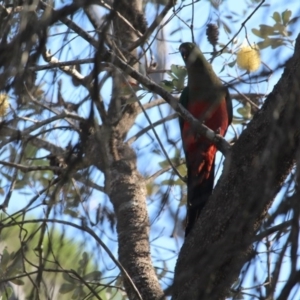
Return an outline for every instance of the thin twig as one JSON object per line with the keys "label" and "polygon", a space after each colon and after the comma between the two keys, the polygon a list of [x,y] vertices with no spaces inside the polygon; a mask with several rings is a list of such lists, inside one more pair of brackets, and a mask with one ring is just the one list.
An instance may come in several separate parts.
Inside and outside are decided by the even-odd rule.
{"label": "thin twig", "polygon": [[131,86],[128,81],[126,82],[132,93],[136,99],[139,105],[142,110],[144,115],[149,123],[149,125],[151,128],[154,134],[156,139],[159,144],[161,149],[176,175],[182,180],[184,181],[184,177],[180,174],[174,165],[165,149],[155,129],[148,114],[139,100],[136,96],[135,92]]}
{"label": "thin twig", "polygon": [[254,241],[260,241],[264,238],[273,234],[279,231],[283,231],[285,230],[292,225],[292,220],[289,220],[282,223],[269,228],[263,231],[254,237]]}
{"label": "thin twig", "polygon": [[237,32],[224,47],[220,50],[219,49],[219,54],[222,54],[223,52],[229,45],[238,35],[245,26],[246,24],[254,14],[262,5],[265,1],[266,0],[262,0],[254,10],[242,23],[240,28]]}
{"label": "thin twig", "polygon": [[130,52],[137,47],[146,42],[146,41],[154,31],[166,15],[169,11],[175,4],[175,1],[173,0],[169,0],[167,4],[166,4],[164,8],[161,12],[155,19],[145,32],[143,36],[142,36],[136,41],[130,45],[127,50]]}
{"label": "thin twig", "polygon": [[176,114],[172,114],[155,122],[148,126],[144,128],[137,133],[128,140],[127,142],[129,145],[136,141],[136,140],[148,131],[153,127],[155,127],[167,121],[172,120],[178,117],[178,115]]}
{"label": "thin twig", "polygon": [[192,42],[195,43],[195,39],[193,29],[194,31],[194,17],[195,9],[194,5],[195,6],[194,2],[192,2],[192,18],[190,27],[192,38]]}
{"label": "thin twig", "polygon": [[144,109],[146,110],[151,108],[162,104],[166,104],[166,101],[163,99],[161,98],[150,102],[143,105]]}
{"label": "thin twig", "polygon": [[[2,204],[0,206],[5,212],[5,209],[8,207],[10,199],[15,187],[15,185],[17,181],[18,169],[15,169],[13,175],[11,179],[10,187],[8,193],[7,193],[5,198]],[[20,146],[22,147],[21,151],[17,160],[17,162],[21,162],[25,149],[24,150],[24,145]]]}
{"label": "thin twig", "polygon": [[[146,177],[145,182],[146,184],[153,181],[156,178],[164,173],[168,172],[171,168],[171,166],[166,166],[168,167],[163,168],[151,175],[147,178]],[[178,163],[178,166],[186,162],[184,161],[186,160],[181,159],[180,159]],[[186,181],[186,180],[183,176],[183,178],[181,178],[185,183]]]}
{"label": "thin twig", "polygon": [[233,96],[231,93],[232,97],[233,98],[237,100],[240,98],[241,98],[245,101],[247,102],[256,109],[258,110],[259,108],[259,106],[254,103],[251,99],[244,94],[240,93],[234,86],[230,86],[231,89],[235,90],[240,97],[233,97]]}
{"label": "thin twig", "polygon": [[2,165],[15,168],[25,173],[33,171],[45,171],[50,170],[54,172],[58,172],[62,170],[61,169],[60,167],[44,166],[46,165],[40,166],[26,166],[21,164],[9,162],[4,161],[0,161],[0,165],[1,163]]}
{"label": "thin twig", "polygon": [[58,67],[60,68],[63,67],[68,66],[72,67],[76,65],[87,64],[89,64],[94,62],[94,58],[89,58],[85,59],[78,59],[69,61],[61,62],[62,61],[50,62],[49,64],[43,65],[38,65],[30,67],[29,69],[33,71],[41,71],[51,69]]}

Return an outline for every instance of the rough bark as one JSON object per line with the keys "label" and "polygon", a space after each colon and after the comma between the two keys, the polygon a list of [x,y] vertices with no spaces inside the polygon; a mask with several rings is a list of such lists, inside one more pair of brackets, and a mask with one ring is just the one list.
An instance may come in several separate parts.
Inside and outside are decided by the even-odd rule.
{"label": "rough bark", "polygon": [[[146,202],[146,192],[145,183],[142,177],[137,170],[135,153],[124,141],[127,133],[132,126],[139,111],[137,102],[126,105],[126,97],[120,94],[120,88],[128,83],[126,76],[117,71],[113,73],[114,83],[112,98],[107,113],[107,118],[101,129],[101,137],[98,143],[103,143],[103,137],[105,140],[106,148],[102,150],[104,155],[107,155],[107,165],[105,169],[106,183],[107,192],[114,207],[117,219],[117,226],[119,253],[119,260],[131,278],[139,293],[136,290],[130,282],[124,277],[124,285],[129,299],[162,299],[164,295],[159,283],[151,260],[149,238],[149,221]],[[125,49],[137,38],[136,33],[120,18],[114,15],[113,22],[116,50],[122,52],[128,63],[136,58],[136,50],[132,50],[129,54]],[[142,13],[141,6],[142,2],[137,0],[133,1],[122,0],[120,1],[115,1],[114,9],[120,13],[131,23],[134,28],[143,33],[146,29],[146,24]],[[104,153],[107,149],[108,153]]]}
{"label": "rough bark", "polygon": [[297,39],[294,56],[287,63],[282,77],[267,98],[261,110],[256,113],[254,117],[231,150],[224,163],[224,171],[208,204],[204,209],[195,227],[186,240],[181,250],[176,267],[173,291],[173,299],[224,299],[233,281],[237,278],[242,267],[249,257],[254,236],[265,218],[269,208],[294,164],[298,147],[300,128],[300,85],[300,34]]}

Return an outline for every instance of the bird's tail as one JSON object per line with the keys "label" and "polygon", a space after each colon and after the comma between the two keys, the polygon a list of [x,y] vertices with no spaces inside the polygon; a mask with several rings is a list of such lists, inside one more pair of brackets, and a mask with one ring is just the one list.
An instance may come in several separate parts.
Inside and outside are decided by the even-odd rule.
{"label": "bird's tail", "polygon": [[196,177],[192,175],[192,169],[188,167],[188,180],[187,185],[188,189],[187,198],[187,214],[186,221],[185,238],[189,234],[200,214],[202,210],[206,204],[213,191],[215,162],[213,161],[209,174],[206,178],[204,176],[200,176]]}

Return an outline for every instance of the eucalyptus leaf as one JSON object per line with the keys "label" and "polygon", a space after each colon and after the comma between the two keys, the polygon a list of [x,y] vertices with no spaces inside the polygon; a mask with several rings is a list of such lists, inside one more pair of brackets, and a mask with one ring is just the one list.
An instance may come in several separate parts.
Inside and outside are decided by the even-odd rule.
{"label": "eucalyptus leaf", "polygon": [[14,284],[19,286],[24,285],[24,281],[18,278],[16,278],[9,281],[12,282]]}
{"label": "eucalyptus leaf", "polygon": [[282,20],[284,25],[288,24],[288,23],[290,20],[290,18],[292,14],[291,10],[286,10],[280,15],[282,16]]}
{"label": "eucalyptus leaf", "polygon": [[274,12],[272,17],[275,21],[277,23],[281,23],[281,17],[279,13],[278,12]]}
{"label": "eucalyptus leaf", "polygon": [[103,274],[99,271],[93,271],[83,276],[84,280],[91,281],[99,281],[101,279],[102,275]]}

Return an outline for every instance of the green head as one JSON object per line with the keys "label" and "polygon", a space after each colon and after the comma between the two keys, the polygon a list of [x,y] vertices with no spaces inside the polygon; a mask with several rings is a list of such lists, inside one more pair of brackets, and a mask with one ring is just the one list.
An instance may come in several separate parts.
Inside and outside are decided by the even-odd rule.
{"label": "green head", "polygon": [[187,68],[188,76],[188,84],[190,88],[202,89],[216,86],[220,87],[221,83],[219,79],[214,72],[211,65],[207,61],[200,49],[196,45],[192,43],[187,42],[180,45],[179,50]]}
{"label": "green head", "polygon": [[191,43],[184,43],[180,45],[179,50],[184,61],[187,69],[188,75],[188,102],[199,101],[216,101],[218,102],[225,97],[226,92],[224,88],[222,83],[218,77],[214,72],[211,65],[207,61],[200,49],[195,44]]}
{"label": "green head", "polygon": [[197,65],[199,68],[202,64],[202,67],[206,66],[208,64],[203,54],[199,48],[194,44],[193,43],[185,42],[187,43],[182,43],[179,48],[179,52],[180,52],[183,59],[185,63],[187,68],[194,67],[192,66]]}

